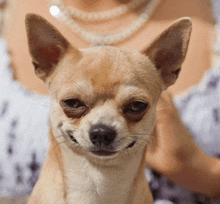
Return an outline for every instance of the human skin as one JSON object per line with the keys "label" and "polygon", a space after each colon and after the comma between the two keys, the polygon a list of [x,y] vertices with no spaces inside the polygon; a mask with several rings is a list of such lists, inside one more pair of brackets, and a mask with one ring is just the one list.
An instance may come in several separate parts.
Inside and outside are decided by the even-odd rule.
{"label": "human skin", "polygon": [[203,152],[194,141],[187,129],[182,122],[172,100],[171,94],[167,91],[162,94],[162,95],[158,103],[157,111],[158,117],[155,129],[150,139],[146,155],[146,162],[150,167],[159,172],[172,181],[183,187],[204,195],[210,198],[215,199],[220,196],[220,160]]}

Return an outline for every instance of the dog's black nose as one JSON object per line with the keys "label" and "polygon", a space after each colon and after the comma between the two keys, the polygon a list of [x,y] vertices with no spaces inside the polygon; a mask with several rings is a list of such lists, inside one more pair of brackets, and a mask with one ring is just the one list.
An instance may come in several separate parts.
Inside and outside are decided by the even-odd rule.
{"label": "dog's black nose", "polygon": [[109,127],[105,125],[99,124],[101,125],[96,125],[91,128],[90,133],[90,139],[91,141],[95,146],[100,148],[100,147],[104,145],[105,146],[109,146],[114,140],[117,134],[115,130],[111,127]]}

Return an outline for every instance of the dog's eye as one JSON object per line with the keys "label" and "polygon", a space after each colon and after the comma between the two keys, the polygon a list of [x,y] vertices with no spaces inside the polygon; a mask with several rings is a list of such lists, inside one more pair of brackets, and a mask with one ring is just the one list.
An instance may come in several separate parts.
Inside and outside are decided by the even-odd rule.
{"label": "dog's eye", "polygon": [[143,112],[147,109],[148,105],[149,104],[139,101],[135,101],[127,105],[125,109],[124,108],[124,113],[127,114],[131,113],[132,114],[139,114]]}
{"label": "dog's eye", "polygon": [[66,100],[62,100],[60,104],[63,109],[63,110],[67,117],[74,119],[78,118],[82,118],[81,117],[88,113],[89,109],[81,100],[77,99],[64,99]]}
{"label": "dog's eye", "polygon": [[85,107],[84,103],[77,99],[66,99],[68,100],[64,100],[63,103],[66,107],[74,109],[76,109],[80,108]]}

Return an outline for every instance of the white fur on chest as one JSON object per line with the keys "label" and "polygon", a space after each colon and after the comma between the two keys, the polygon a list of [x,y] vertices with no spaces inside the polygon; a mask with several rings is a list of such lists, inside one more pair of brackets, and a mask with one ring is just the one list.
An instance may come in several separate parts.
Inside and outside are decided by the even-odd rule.
{"label": "white fur on chest", "polygon": [[141,156],[137,157],[129,158],[129,162],[124,163],[123,165],[111,167],[98,167],[90,163],[86,158],[81,156],[75,155],[69,150],[66,149],[62,151],[64,169],[65,181],[67,192],[67,203],[70,204],[109,204],[128,204],[131,199],[134,179],[137,173],[141,160]]}

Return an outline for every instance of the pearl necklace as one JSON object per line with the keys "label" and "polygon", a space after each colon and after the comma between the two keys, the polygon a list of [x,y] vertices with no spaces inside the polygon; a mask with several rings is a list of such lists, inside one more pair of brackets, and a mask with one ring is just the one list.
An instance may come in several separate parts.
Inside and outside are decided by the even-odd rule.
{"label": "pearl necklace", "polygon": [[104,34],[100,34],[93,32],[91,32],[79,26],[71,16],[69,10],[65,8],[67,7],[61,6],[59,7],[57,3],[56,2],[56,5],[54,1],[59,1],[60,3],[60,0],[49,0],[48,1],[50,5],[50,12],[52,16],[63,22],[72,29],[73,33],[74,32],[87,41],[93,46],[103,46],[115,44],[124,40],[128,38],[138,30],[146,23],[149,18],[149,17],[154,11],[159,4],[161,0],[150,0],[150,1],[145,7],[135,22],[126,28],[121,30],[118,32]]}
{"label": "pearl necklace", "polygon": [[72,17],[73,18],[79,19],[85,21],[100,21],[109,20],[120,16],[130,11],[130,10],[134,10],[138,8],[147,1],[145,0],[133,0],[127,4],[126,5],[124,4],[113,9],[108,10],[103,12],[85,12],[74,8],[69,6],[64,7],[62,0],[55,0],[51,1],[52,4],[60,8],[62,9],[60,10],[65,10],[65,8]]}

